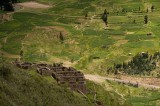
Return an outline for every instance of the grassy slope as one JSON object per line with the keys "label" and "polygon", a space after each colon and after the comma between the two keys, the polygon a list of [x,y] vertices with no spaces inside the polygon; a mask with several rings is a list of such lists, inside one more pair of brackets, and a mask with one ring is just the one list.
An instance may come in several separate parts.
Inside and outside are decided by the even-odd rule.
{"label": "grassy slope", "polygon": [[107,88],[104,87],[106,87],[105,85],[95,84],[94,82],[88,81],[87,80],[87,84],[88,90],[89,88],[92,92],[96,92],[96,96],[95,93],[91,94],[87,94],[87,97],[91,100],[95,100],[96,97],[96,100],[100,101],[104,106],[132,106],[132,102],[126,100],[120,95],[116,92],[114,90],[112,91]]}
{"label": "grassy slope", "polygon": [[[78,63],[75,67],[88,70],[92,72],[98,73],[102,72],[104,74],[106,68],[116,62],[119,63],[126,61],[132,57],[127,54],[131,52],[133,56],[139,52],[145,51],[154,52],[159,50],[159,13],[160,9],[158,0],[145,0],[146,3],[142,2],[138,0],[134,0],[124,3],[124,0],[108,0],[104,2],[103,0],[81,0],[84,2],[77,5],[77,1],[71,0],[66,0],[62,2],[58,0],[36,0],[38,1],[47,3],[50,2],[57,4],[55,7],[48,10],[40,11],[33,11],[35,13],[30,13],[31,11],[25,10],[21,12],[13,14],[14,20],[4,23],[0,25],[0,46],[2,45],[1,51],[2,50],[12,54],[19,54],[19,52],[22,48],[24,51],[24,59],[32,61],[48,61],[53,62],[54,57],[62,58],[62,63],[64,59],[68,61],[74,60]],[[68,31],[69,35],[65,37],[65,41],[62,45],[58,39],[51,39],[53,32],[48,32],[45,30],[38,31],[34,26],[59,26],[64,28]],[[84,17],[85,12],[89,12],[89,16],[93,16],[96,10],[96,14],[101,14],[106,7],[110,11],[109,22],[109,30],[104,30],[103,22],[99,19],[95,19],[92,21],[77,17],[66,17],[69,16],[80,16]],[[146,13],[146,8],[150,7],[151,3],[155,5],[156,9],[154,13],[149,12],[149,24],[144,26],[143,22],[143,17]],[[122,7],[127,9],[129,13],[121,13],[121,11],[117,17],[117,11]],[[141,6],[142,13],[131,13],[132,9],[137,9]],[[115,46],[116,43],[122,40],[128,40],[128,42],[119,46]],[[140,99],[135,96],[135,98],[131,96],[130,102],[135,103]],[[154,36],[148,38],[145,34],[152,31]],[[142,96],[142,103],[137,103],[143,106],[147,103],[143,99],[146,100],[147,101],[149,99],[144,99]],[[68,15],[63,17],[54,14],[64,15],[62,14]],[[133,19],[136,19],[136,24],[132,23]],[[100,59],[95,60],[94,57],[100,57]],[[131,34],[125,34],[128,32],[135,32]],[[83,21],[82,25],[76,24]],[[47,32],[47,35],[45,35],[41,32]],[[40,14],[36,12],[44,13],[48,14]],[[106,49],[102,48],[102,46],[106,46]],[[78,29],[74,27],[78,25]],[[5,41],[6,37],[8,39]],[[156,103],[154,101],[153,105]]]}
{"label": "grassy slope", "polygon": [[53,79],[49,78],[42,77],[38,74],[37,74],[32,71],[26,71],[18,69],[17,68],[12,66],[13,65],[6,66],[11,69],[10,75],[9,73],[7,77],[7,75],[2,73],[2,70],[0,70],[0,102],[2,106],[13,106],[17,105],[30,106],[36,106],[34,105],[43,106],[45,105],[50,106],[75,106],[92,105],[92,104],[88,102],[78,94],[72,92],[57,85],[55,81]]}
{"label": "grassy slope", "polygon": [[[32,70],[28,71],[19,69],[14,66],[10,64],[6,65],[5,66],[12,70],[6,74],[5,74],[3,70],[2,71],[0,67],[0,101],[1,105],[5,106],[20,105],[26,106],[31,105],[31,106],[38,105],[40,106],[45,105],[71,106],[89,106],[94,105],[94,101],[95,97],[94,93],[90,93],[86,95],[87,97],[88,98],[84,98],[83,96],[76,93],[72,92],[65,88],[63,88],[57,85],[57,84],[51,77],[47,77],[41,76],[34,71]],[[87,88],[91,90],[91,92],[96,92],[96,100],[101,101],[101,103],[105,106],[133,106],[143,106],[147,105],[148,106],[159,106],[160,92],[158,91],[146,90],[142,88],[135,88],[127,86],[117,84],[117,83],[110,82],[106,82],[101,85],[96,84],[90,81],[87,81]]]}
{"label": "grassy slope", "polygon": [[[32,70],[27,70],[29,71],[19,69],[14,66],[10,64],[6,65],[5,66],[5,71],[1,64],[0,69],[0,91],[1,89],[0,96],[0,102],[2,106],[12,106],[16,105],[31,106],[36,106],[34,105],[43,106],[45,105],[50,106],[91,106],[95,105],[94,100],[94,93],[90,93],[86,95],[88,97],[87,98],[75,92],[71,92],[71,91],[65,88],[59,86],[53,78],[49,77],[40,76],[39,74]],[[94,82],[87,81],[87,88],[92,92],[96,91],[97,93],[96,100],[100,101],[102,102],[104,106],[131,106],[131,104],[122,99],[123,98],[116,93],[114,92],[106,91],[102,86],[92,83]],[[9,69],[8,71],[6,70]]]}
{"label": "grassy slope", "polygon": [[121,94],[121,96],[125,98],[127,102],[131,102],[133,106],[159,106],[160,104],[160,92],[159,90],[155,90],[142,88],[137,88],[129,86],[123,85],[124,84],[119,84],[115,82],[113,82],[108,81],[102,85],[105,86],[109,88],[112,88],[113,92],[118,92],[116,93]]}

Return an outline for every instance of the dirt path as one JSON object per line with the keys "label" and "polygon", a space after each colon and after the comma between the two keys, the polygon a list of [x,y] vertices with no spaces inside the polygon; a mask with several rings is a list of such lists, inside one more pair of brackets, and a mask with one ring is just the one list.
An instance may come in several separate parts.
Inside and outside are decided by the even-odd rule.
{"label": "dirt path", "polygon": [[[112,78],[104,77],[97,75],[86,74],[85,77],[87,79],[93,81],[97,83],[102,83],[106,81],[106,80],[119,82],[122,83],[128,84],[129,83],[133,85],[136,85],[137,83],[137,82],[125,80],[116,79]],[[160,86],[146,84],[142,83],[138,83],[138,86],[148,88],[156,89],[160,89]]]}
{"label": "dirt path", "polygon": [[18,55],[11,54],[4,51],[0,50],[0,54],[4,56],[4,57],[16,59],[21,57]]}
{"label": "dirt path", "polygon": [[28,8],[39,9],[46,9],[52,7],[52,6],[44,4],[43,4],[36,2],[33,1],[29,2],[19,3],[15,4],[17,5]]}
{"label": "dirt path", "polygon": [[119,40],[113,45],[117,47],[118,47],[122,45],[127,43],[129,41],[127,40]]}

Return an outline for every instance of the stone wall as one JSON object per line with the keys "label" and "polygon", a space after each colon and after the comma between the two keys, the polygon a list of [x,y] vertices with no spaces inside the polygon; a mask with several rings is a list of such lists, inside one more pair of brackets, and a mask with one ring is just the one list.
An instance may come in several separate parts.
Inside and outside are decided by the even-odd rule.
{"label": "stone wall", "polygon": [[26,70],[31,69],[36,70],[40,75],[51,76],[56,80],[59,85],[66,87],[70,87],[71,90],[79,92],[87,93],[86,85],[86,81],[83,73],[71,67],[65,67],[61,64],[57,64],[57,63],[52,65],[50,64],[38,63],[22,62],[14,61],[16,62],[12,62],[18,67]]}
{"label": "stone wall", "polygon": [[4,14],[0,14],[0,22],[4,22],[12,20],[12,15],[8,13]]}

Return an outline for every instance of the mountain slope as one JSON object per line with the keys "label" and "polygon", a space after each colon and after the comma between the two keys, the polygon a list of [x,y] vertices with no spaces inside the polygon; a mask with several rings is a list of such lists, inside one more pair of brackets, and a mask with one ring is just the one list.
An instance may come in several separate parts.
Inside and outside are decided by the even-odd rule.
{"label": "mountain slope", "polygon": [[1,106],[46,106],[88,106],[93,104],[89,103],[83,98],[78,94],[76,94],[72,92],[57,85],[54,81],[47,78],[48,80],[35,73],[32,71],[27,71],[18,69],[15,67],[11,65],[7,66],[1,66],[0,69],[0,100]]}

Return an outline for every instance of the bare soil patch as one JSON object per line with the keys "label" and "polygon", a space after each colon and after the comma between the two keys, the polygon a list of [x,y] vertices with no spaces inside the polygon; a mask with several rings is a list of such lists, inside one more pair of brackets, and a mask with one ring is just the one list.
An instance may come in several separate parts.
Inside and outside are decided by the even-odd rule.
{"label": "bare soil patch", "polygon": [[66,67],[73,67],[76,63],[77,62],[73,62],[73,63],[67,60],[62,59],[54,57],[52,60],[53,61],[56,63],[64,63],[62,64]]}
{"label": "bare soil patch", "polygon": [[118,40],[120,41],[116,41],[118,42],[113,45],[119,47],[120,45],[125,44],[129,41],[127,40]]}
{"label": "bare soil patch", "polygon": [[20,56],[18,55],[10,54],[4,51],[1,51],[0,49],[0,54],[4,56],[4,57],[18,59],[16,58],[20,58]]}
{"label": "bare soil patch", "polygon": [[121,76],[121,79],[124,80],[132,81],[140,83],[148,84],[149,85],[153,85],[160,86],[160,78],[147,78],[149,77],[144,78],[134,77],[125,76]]}
{"label": "bare soil patch", "polygon": [[139,78],[136,80],[135,81],[136,77],[130,78],[132,77],[121,77],[121,79],[112,78],[106,77],[101,76],[97,75],[86,74],[85,77],[87,79],[93,81],[97,83],[102,83],[106,81],[106,80],[119,82],[127,84],[128,82],[132,84],[137,84],[138,82],[138,85],[142,87],[149,88],[160,89],[160,87],[158,83],[160,82],[160,80],[157,78],[149,78],[149,80],[153,83],[147,83],[146,78]]}
{"label": "bare soil patch", "polygon": [[112,36],[111,38],[116,40],[120,40],[125,38],[124,37],[120,36]]}
{"label": "bare soil patch", "polygon": [[126,32],[126,35],[130,35],[136,33],[134,32]]}
{"label": "bare soil patch", "polygon": [[93,75],[87,74],[85,76],[86,79],[93,81],[97,83],[102,83],[106,81],[106,79],[107,78],[96,75]]}
{"label": "bare soil patch", "polygon": [[16,5],[22,6],[28,8],[40,9],[44,9],[52,7],[49,5],[43,4],[36,2],[32,1],[30,2],[19,3]]}

